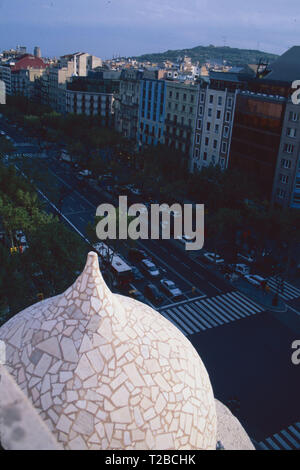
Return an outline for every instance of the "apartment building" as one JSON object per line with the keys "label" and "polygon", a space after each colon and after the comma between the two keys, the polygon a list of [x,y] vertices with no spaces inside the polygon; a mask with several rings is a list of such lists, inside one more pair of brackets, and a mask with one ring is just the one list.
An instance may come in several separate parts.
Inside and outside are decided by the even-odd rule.
{"label": "apartment building", "polygon": [[156,145],[159,143],[164,143],[163,133],[164,134],[165,105],[166,89],[166,82],[160,79],[158,73],[154,72],[150,73],[145,71],[143,78],[140,82],[140,93],[139,108],[138,121],[137,138],[138,146],[141,147],[144,145]]}
{"label": "apartment building", "polygon": [[120,87],[119,95],[117,96],[115,110],[116,110],[115,119],[115,129],[125,137],[129,139],[136,140],[137,136],[139,112],[139,102],[141,90],[141,80],[143,76],[143,72],[135,69],[130,69],[126,70],[123,70],[121,74]]}
{"label": "apartment building", "polygon": [[281,139],[279,149],[276,168],[274,178],[272,196],[272,202],[288,207],[300,208],[300,105],[294,105],[289,98],[287,103],[282,128]]}
{"label": "apartment building", "polygon": [[199,170],[203,167],[211,165],[220,165],[223,170],[228,167],[230,149],[236,97],[238,90],[247,88],[248,75],[226,72],[214,72],[210,72],[209,81],[205,79],[200,80],[196,123],[195,127],[192,163],[193,170]]}
{"label": "apartment building", "polygon": [[12,93],[11,74],[11,68],[8,62],[7,64],[0,63],[0,80],[1,80],[5,83],[6,93],[7,95],[11,95]]}
{"label": "apartment building", "polygon": [[274,94],[270,95],[263,93],[245,90],[237,95],[231,145],[229,166],[232,168],[237,168],[249,174],[254,175],[265,199],[271,200],[272,191],[277,163],[278,154],[280,147],[283,121],[285,113],[286,99],[284,96]]}
{"label": "apartment building", "polygon": [[119,80],[103,80],[93,79],[89,77],[75,77],[67,84],[66,95],[66,113],[83,114],[90,116],[99,116],[102,126],[107,127],[114,127],[114,95],[119,93]]}
{"label": "apartment building", "polygon": [[164,143],[169,146],[181,152],[185,160],[187,168],[192,170],[192,162],[193,140],[194,131],[197,113],[198,85],[192,83],[186,84],[174,81],[166,81],[165,115],[164,132]]}
{"label": "apartment building", "polygon": [[[55,66],[54,67],[50,67],[49,72],[48,88],[49,96],[49,104],[53,110],[63,114],[66,112],[66,93],[67,83],[71,78],[73,74],[73,67],[71,62],[67,62],[67,67],[60,68]],[[46,85],[46,83],[43,84]]]}
{"label": "apartment building", "polygon": [[72,75],[81,76],[87,76],[89,71],[101,66],[102,66],[102,60],[99,58],[90,54],[81,52],[78,52],[73,54],[68,54],[60,57],[59,61],[60,67],[67,68],[71,66],[73,70],[72,71]]}
{"label": "apartment building", "polygon": [[1,80],[0,81],[0,105],[2,105],[6,104],[6,93],[5,82]]}

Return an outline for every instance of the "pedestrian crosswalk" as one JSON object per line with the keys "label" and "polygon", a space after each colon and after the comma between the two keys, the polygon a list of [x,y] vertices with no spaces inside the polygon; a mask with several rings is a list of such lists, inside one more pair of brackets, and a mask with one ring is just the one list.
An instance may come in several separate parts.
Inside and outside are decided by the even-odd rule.
{"label": "pedestrian crosswalk", "polygon": [[215,297],[192,301],[190,301],[169,307],[160,309],[160,312],[186,335],[194,334],[208,329],[226,324],[264,311],[264,308],[252,301],[239,291],[233,291]]}
{"label": "pedestrian crosswalk", "polygon": [[292,285],[286,281],[280,283],[276,277],[271,277],[273,278],[268,279],[267,283],[270,288],[271,292],[277,293],[278,291],[278,295],[285,300],[291,300],[300,297],[300,289]]}
{"label": "pedestrian crosswalk", "polygon": [[259,442],[259,448],[265,450],[300,450],[300,422],[298,422],[284,429],[268,438],[264,439],[263,441]]}

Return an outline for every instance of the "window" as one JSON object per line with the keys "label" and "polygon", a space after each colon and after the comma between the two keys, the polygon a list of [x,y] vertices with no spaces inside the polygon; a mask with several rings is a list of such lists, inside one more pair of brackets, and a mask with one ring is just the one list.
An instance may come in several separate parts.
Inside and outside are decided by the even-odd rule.
{"label": "window", "polygon": [[212,115],[212,108],[208,108],[208,117],[211,117]]}
{"label": "window", "polygon": [[297,129],[293,128],[287,128],[287,130],[286,134],[288,137],[292,137],[295,138],[297,133]]}
{"label": "window", "polygon": [[226,153],[227,149],[227,144],[228,143],[224,142],[222,144],[222,152],[225,153]]}
{"label": "window", "polygon": [[217,140],[214,140],[213,143],[213,148],[216,149],[217,147],[217,142],[218,144]]}
{"label": "window", "polygon": [[201,138],[200,134],[196,134],[196,144],[200,144],[200,138]]}
{"label": "window", "polygon": [[218,135],[219,131],[219,124],[216,124],[215,127],[215,133],[217,133]]}
{"label": "window", "polygon": [[221,111],[219,110],[217,110],[217,113],[216,118],[219,119],[220,119],[221,115]]}
{"label": "window", "polygon": [[204,93],[201,93],[200,96],[200,102],[203,103],[204,101]]}
{"label": "window", "polygon": [[290,153],[293,153],[294,147],[294,145],[292,144],[284,144],[284,152],[292,154]]}
{"label": "window", "polygon": [[183,100],[186,101],[187,97],[187,96],[184,92],[183,96]]}
{"label": "window", "polygon": [[207,136],[205,139],[205,146],[208,146],[209,144],[209,139]]}
{"label": "window", "polygon": [[172,106],[170,101],[168,104],[168,109],[171,109]]}
{"label": "window", "polygon": [[222,104],[222,98],[220,95],[218,98],[218,106],[221,106]]}
{"label": "window", "polygon": [[227,110],[225,117],[225,121],[228,122],[229,122],[231,117],[231,113],[228,111]]}
{"label": "window", "polygon": [[227,103],[227,107],[230,108],[232,107],[232,98],[228,98]]}
{"label": "window", "polygon": [[194,154],[195,158],[199,158],[199,148],[197,148],[196,147],[195,152]]}
{"label": "window", "polygon": [[193,107],[188,108],[191,110],[189,111],[191,115],[193,112]]}
{"label": "window", "polygon": [[169,97],[172,98],[172,91],[169,91]]}
{"label": "window", "polygon": [[289,114],[289,120],[291,121],[298,122],[299,120],[300,113],[294,112],[291,111]]}
{"label": "window", "polygon": [[209,103],[212,104],[213,102],[214,97],[215,96],[211,95],[209,97]]}
{"label": "window", "polygon": [[229,133],[229,127],[228,126],[224,126],[224,137],[228,137]]}
{"label": "window", "polygon": [[181,124],[184,125],[184,117],[181,117]]}
{"label": "window", "polygon": [[176,97],[177,101],[179,98],[179,94],[180,93],[176,92]]}
{"label": "window", "polygon": [[186,108],[184,104],[182,107],[182,112],[185,112],[185,108]]}
{"label": "window", "polygon": [[194,95],[191,95],[191,100],[190,98],[191,103],[194,103]]}
{"label": "window", "polygon": [[207,122],[207,126],[206,127],[207,131],[211,131],[210,130],[211,123],[209,122]]}
{"label": "window", "polygon": [[281,174],[280,173],[279,178],[280,182],[285,184],[288,183],[288,179],[289,179],[287,175]]}
{"label": "window", "polygon": [[202,115],[203,113],[203,106],[199,106],[199,114]]}
{"label": "window", "polygon": [[206,161],[207,159],[207,152],[204,152],[203,156],[203,160]]}
{"label": "window", "polygon": [[286,169],[290,169],[291,167],[291,160],[283,159],[281,161],[281,167]]}
{"label": "window", "polygon": [[203,120],[199,119],[197,121],[197,129],[201,129],[202,125],[202,121]]}
{"label": "window", "polygon": [[286,191],[281,189],[278,189],[277,192],[278,197],[280,198],[284,198],[286,194]]}

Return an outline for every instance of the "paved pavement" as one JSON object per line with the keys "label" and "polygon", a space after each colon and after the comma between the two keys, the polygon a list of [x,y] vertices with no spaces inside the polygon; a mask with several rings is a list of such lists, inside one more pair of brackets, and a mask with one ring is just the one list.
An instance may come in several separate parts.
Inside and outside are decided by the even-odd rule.
{"label": "paved pavement", "polygon": [[[299,382],[300,366],[293,365],[291,360],[292,352],[291,346],[296,337],[292,330],[277,319],[270,312],[262,312],[257,315],[251,315],[239,321],[234,321],[217,328],[211,328],[188,337],[199,353],[209,373],[216,398],[227,404],[244,426],[250,436],[259,442],[281,429],[284,429],[296,422],[300,421]],[[231,402],[234,397],[239,405],[232,408]]]}
{"label": "paved pavement", "polygon": [[240,292],[235,291],[224,294],[214,297],[182,303],[178,305],[169,307],[161,308],[160,312],[176,326],[186,335],[194,334],[212,328],[220,326],[260,313],[264,311],[262,307],[252,301]]}

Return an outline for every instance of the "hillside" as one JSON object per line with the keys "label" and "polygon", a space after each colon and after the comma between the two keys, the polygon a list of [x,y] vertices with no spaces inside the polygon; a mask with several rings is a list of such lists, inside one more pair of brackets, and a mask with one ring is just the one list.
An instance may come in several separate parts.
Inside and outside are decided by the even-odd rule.
{"label": "hillside", "polygon": [[193,62],[199,61],[202,64],[208,61],[220,63],[224,60],[226,60],[227,64],[232,66],[243,65],[251,63],[258,63],[259,59],[267,60],[271,63],[278,57],[277,55],[257,50],[252,50],[226,47],[216,47],[212,45],[207,46],[198,46],[190,49],[170,50],[164,52],[158,53],[145,54],[138,56],[130,57],[142,61],[158,62],[166,60],[170,60],[176,62],[178,57],[188,56],[191,57]]}

